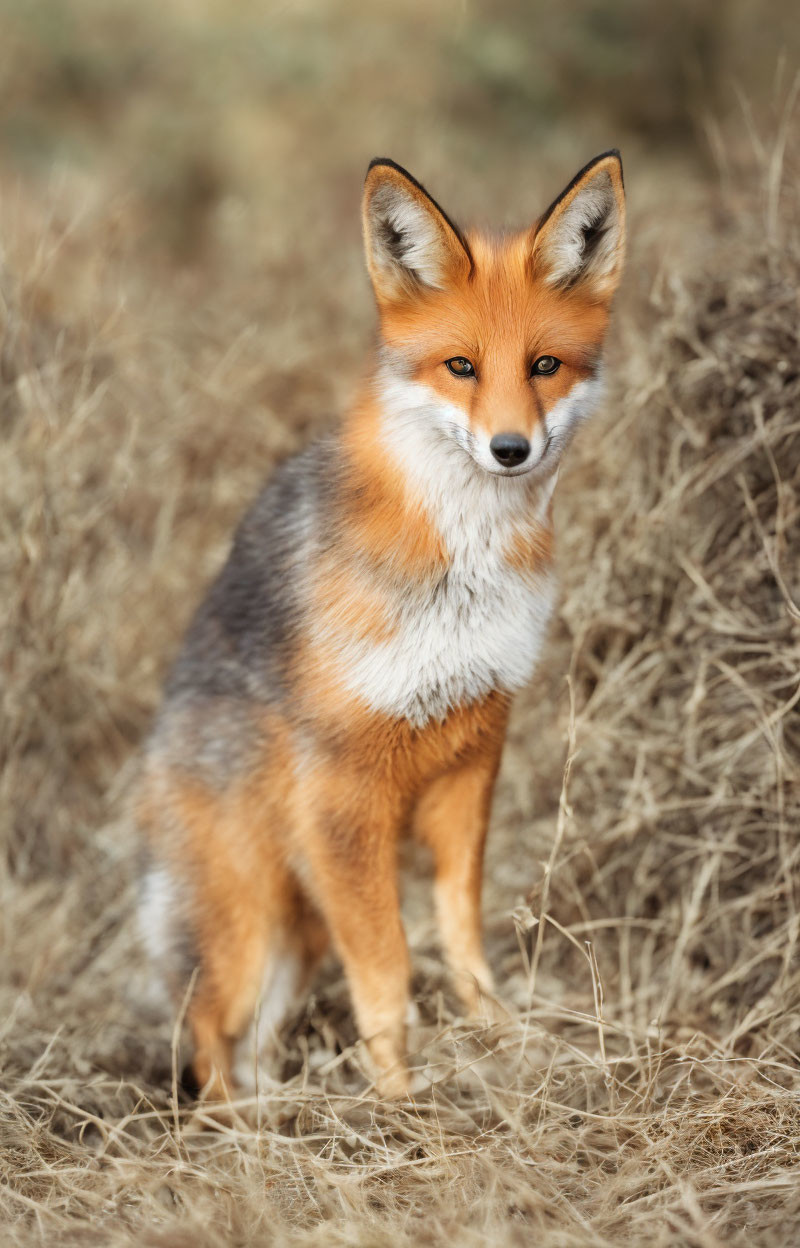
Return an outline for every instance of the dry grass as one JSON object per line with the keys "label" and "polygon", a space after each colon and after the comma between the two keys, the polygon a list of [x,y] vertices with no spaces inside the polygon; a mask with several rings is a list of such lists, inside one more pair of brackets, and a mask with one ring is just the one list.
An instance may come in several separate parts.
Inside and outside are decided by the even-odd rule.
{"label": "dry grass", "polygon": [[[198,1133],[196,1111],[172,1092],[179,1034],[141,1009],[141,963],[131,921],[137,854],[123,803],[165,665],[200,589],[222,557],[232,525],[272,461],[306,440],[348,396],[362,356],[370,316],[346,194],[331,187],[332,216],[317,227],[317,199],[299,209],[304,242],[297,242],[286,187],[267,195],[276,233],[255,245],[236,243],[216,208],[190,267],[166,265],[161,241],[139,240],[147,200],[118,196],[119,174],[65,175],[46,193],[26,179],[4,194],[0,320],[0,574],[2,578],[0,840],[0,1239],[10,1245],[419,1245],[783,1244],[800,1235],[800,875],[800,578],[800,239],[794,234],[800,185],[776,146],[754,144],[760,167],[743,179],[728,166],[724,199],[686,176],[679,195],[695,246],[664,253],[663,238],[676,239],[673,165],[640,152],[633,263],[616,333],[609,413],[584,432],[558,492],[562,605],[541,675],[517,705],[494,814],[485,907],[490,958],[513,1014],[508,1024],[480,1034],[459,1023],[439,961],[424,876],[412,862],[407,906],[422,1019],[413,1060],[434,1085],[412,1105],[386,1106],[367,1098],[342,974],[331,962],[306,1010],[286,1032],[281,1083],[231,1127]],[[487,188],[470,191],[484,216],[518,135],[496,143],[483,115]],[[465,149],[470,119],[430,140],[429,168]],[[506,192],[509,213],[528,202],[528,185]],[[413,123],[423,128],[426,99],[408,101]],[[294,176],[294,194],[314,182],[305,165]],[[343,117],[359,103],[358,82],[342,102]],[[568,175],[556,142],[545,159]]]}

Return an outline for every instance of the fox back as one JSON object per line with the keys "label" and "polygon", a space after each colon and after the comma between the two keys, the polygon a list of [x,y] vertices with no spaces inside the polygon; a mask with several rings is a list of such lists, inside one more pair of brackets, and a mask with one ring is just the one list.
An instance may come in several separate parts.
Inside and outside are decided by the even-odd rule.
{"label": "fox back", "polygon": [[433,849],[441,939],[466,1009],[485,1015],[498,1007],[479,938],[482,848],[512,694],[527,682],[539,655],[554,602],[552,500],[563,452],[599,398],[601,350],[623,257],[624,199],[619,156],[609,151],[585,167],[533,227],[501,236],[461,232],[414,179],[390,160],[371,163],[362,201],[366,252],[381,328],[372,363],[351,409],[332,433],[281,465],[244,518],[224,567],[195,616],[170,677],[146,755],[138,809],[151,854],[142,907],[144,937],[177,997],[197,969],[189,1016],[195,1038],[194,1080],[212,1096],[235,1087],[234,1044],[259,1015],[258,1052],[308,980],[330,937],[347,970],[355,1012],[384,1093],[401,1093],[407,1086],[404,1021],[408,1002],[409,963],[399,913],[394,854],[399,837],[409,830]]}

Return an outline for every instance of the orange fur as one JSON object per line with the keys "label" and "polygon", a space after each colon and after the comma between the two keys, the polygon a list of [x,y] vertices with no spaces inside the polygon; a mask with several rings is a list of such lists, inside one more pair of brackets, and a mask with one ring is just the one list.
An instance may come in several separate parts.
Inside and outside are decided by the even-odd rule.
{"label": "orange fur", "polygon": [[510,566],[519,571],[535,571],[552,563],[554,542],[551,518],[548,515],[548,522],[544,524],[532,524],[516,531],[506,553],[506,558]]}
{"label": "orange fur", "polygon": [[[379,416],[374,399],[365,396],[350,415],[343,440],[348,472],[345,499],[344,554],[357,550],[375,562],[399,571],[413,579],[431,578],[446,567],[447,554],[441,539],[431,525],[422,502],[414,495],[400,469],[387,458],[380,445]],[[398,524],[398,516],[403,518],[402,526]]]}
{"label": "orange fur", "polygon": [[317,629],[335,634],[342,632],[359,641],[369,640],[386,641],[394,634],[386,603],[373,588],[359,585],[351,570],[342,559],[329,556],[323,558],[315,571],[312,594],[312,618]]}
{"label": "orange fur", "polygon": [[[480,901],[483,851],[514,685],[498,679],[495,664],[504,658],[493,576],[532,621],[550,607],[545,586],[554,557],[550,491],[505,493],[478,490],[479,506],[498,499],[497,538],[486,515],[471,516],[468,497],[453,508],[438,460],[414,475],[385,432],[386,380],[427,396],[412,413],[423,425],[432,404],[442,401],[441,440],[457,414],[457,455],[472,455],[470,439],[498,433],[531,435],[597,366],[619,266],[600,229],[576,238],[575,204],[595,177],[595,203],[624,211],[618,157],[609,153],[583,171],[538,226],[500,240],[459,232],[408,174],[384,161],[369,170],[363,203],[367,254],[381,319],[381,358],[337,436],[337,479],[326,482],[327,528],[312,529],[316,496],[302,497],[297,531],[315,535],[297,555],[284,508],[248,526],[190,639],[186,668],[149,757],[138,812],[155,860],[173,884],[190,958],[199,969],[188,1013],[195,1040],[194,1069],[198,1082],[217,1098],[233,1089],[232,1048],[256,1009],[267,960],[289,950],[306,981],[331,936],[346,969],[359,1030],[368,1044],[384,1093],[406,1089],[405,1022],[410,970],[396,880],[397,841],[409,830],[434,852],[436,902],[443,947],[465,1007],[474,1014],[491,1011],[492,978],[481,947]],[[430,640],[436,627],[461,634],[477,610],[501,639],[486,649],[490,680],[421,717],[385,712],[370,694],[369,679],[399,653],[412,686],[418,646],[446,662],[450,634]],[[292,583],[288,607],[254,555],[254,524],[261,523]],[[546,263],[569,264],[572,256],[588,276],[549,283]],[[445,362],[461,355],[475,365],[474,377],[453,376]],[[561,362],[554,375],[535,375],[533,361],[552,354]],[[347,663],[354,652],[369,675],[359,685]],[[268,609],[282,605],[285,617],[273,625]],[[233,608],[219,595],[232,583]],[[461,592],[456,608],[438,601]],[[474,521],[474,531],[465,542],[460,529]],[[214,661],[213,680],[197,672]],[[267,614],[256,616],[261,593]]]}

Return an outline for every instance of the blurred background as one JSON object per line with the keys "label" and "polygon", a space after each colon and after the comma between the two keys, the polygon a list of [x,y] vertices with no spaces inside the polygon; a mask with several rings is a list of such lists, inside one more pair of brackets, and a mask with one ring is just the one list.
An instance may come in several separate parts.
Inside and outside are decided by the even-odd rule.
{"label": "blurred background", "polygon": [[136,248],[179,264],[238,263],[281,275],[290,264],[308,265],[327,253],[334,272],[357,238],[355,206],[364,166],[373,154],[389,154],[436,184],[439,193],[467,217],[501,222],[538,211],[542,195],[557,190],[570,170],[610,144],[623,146],[638,201],[644,172],[668,172],[673,196],[682,196],[686,179],[717,176],[721,158],[719,128],[733,114],[742,130],[786,90],[800,40],[795,6],[786,0],[674,0],[666,5],[637,0],[575,0],[557,7],[525,0],[443,0],[435,5],[409,0],[390,5],[346,0],[299,0],[284,4],[243,0],[114,0],[2,0],[2,111],[0,146],[5,188],[13,175],[44,184],[62,176],[58,201],[117,196],[119,213],[128,214]]}
{"label": "blurred background", "polygon": [[[350,384],[347,328],[364,333],[372,311],[359,257],[359,195],[364,169],[372,155],[389,155],[413,171],[457,217],[474,223],[519,224],[535,217],[587,158],[612,145],[621,147],[630,186],[634,244],[668,256],[675,246],[690,246],[687,212],[727,186],[735,160],[763,145],[785,102],[800,45],[800,24],[789,0],[680,0],[658,5],[641,0],[576,0],[554,7],[526,0],[404,0],[394,5],[355,0],[296,0],[292,3],[222,0],[0,0],[0,172],[8,241],[15,217],[41,213],[71,235],[92,232],[94,264],[127,263],[125,287],[133,294],[137,282],[176,294],[181,279],[199,316],[212,309],[199,299],[201,290],[234,303],[232,317],[268,328],[273,336],[266,386],[280,398],[283,384],[311,388],[313,400],[329,395],[336,375]],[[345,324],[335,363],[331,359],[330,318]],[[74,301],[88,277],[72,273],[67,294]],[[325,368],[304,367],[325,353]]]}

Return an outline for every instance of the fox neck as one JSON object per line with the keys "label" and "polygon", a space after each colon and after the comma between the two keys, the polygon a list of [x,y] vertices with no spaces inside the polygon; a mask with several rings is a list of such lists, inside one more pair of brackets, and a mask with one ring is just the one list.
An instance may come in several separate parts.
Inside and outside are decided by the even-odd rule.
{"label": "fox neck", "polygon": [[341,561],[339,585],[358,584],[357,614],[362,598],[382,622],[378,636],[336,624],[335,645],[337,679],[373,711],[407,720],[416,728],[496,693],[509,694],[526,683],[540,651],[554,599],[550,534],[549,499],[554,477],[533,487],[526,477],[491,477],[431,419],[432,394],[405,382],[398,390],[384,379],[369,386],[342,429],[338,528],[334,528],[333,556]]}
{"label": "fox neck", "polygon": [[373,509],[386,512],[386,541],[402,547],[411,540],[429,552],[429,568],[419,570],[434,575],[462,570],[468,575],[479,566],[487,571],[493,562],[508,560],[510,549],[530,534],[540,533],[542,546],[549,545],[552,497],[558,473],[554,472],[545,477],[492,475],[475,462],[466,446],[466,432],[448,418],[436,394],[424,385],[399,377],[384,365],[379,366],[344,426],[352,489],[372,502]]}

